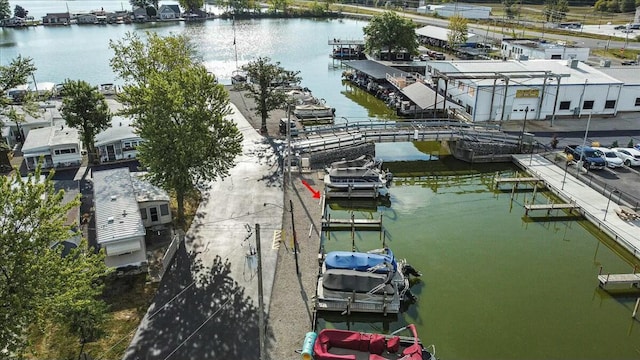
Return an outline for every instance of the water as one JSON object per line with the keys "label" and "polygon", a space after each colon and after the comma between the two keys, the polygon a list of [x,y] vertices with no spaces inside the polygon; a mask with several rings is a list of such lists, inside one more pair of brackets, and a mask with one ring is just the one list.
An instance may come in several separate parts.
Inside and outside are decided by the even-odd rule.
{"label": "water", "polygon": [[[496,172],[508,176],[514,174],[511,168],[474,166],[453,161],[430,144],[378,144],[377,151],[397,175],[411,172],[411,177],[397,177],[391,189],[391,208],[381,207],[388,243],[395,253],[423,272],[422,280],[412,288],[419,301],[400,315],[397,321],[385,324],[369,315],[356,324],[321,322],[320,326],[348,327],[370,331],[394,330],[408,323],[416,323],[424,342],[436,344],[440,358],[496,359],[568,358],[601,359],[640,358],[639,324],[630,318],[635,298],[629,295],[613,297],[598,289],[596,277],[601,265],[608,272],[630,272],[633,266],[609,240],[602,238],[588,223],[565,219],[552,222],[525,222],[522,205],[531,193],[519,193],[512,204],[509,192],[495,193],[490,188]],[[0,63],[5,64],[19,54],[33,58],[37,68],[36,81],[60,82],[67,78],[85,80],[95,84],[117,81],[109,66],[109,40],[121,39],[127,31],[189,34],[198,45],[204,64],[226,84],[236,65],[231,21],[215,20],[202,23],[170,23],[92,26],[48,27],[0,30]],[[269,20],[236,21],[238,66],[260,56],[269,56],[287,69],[301,71],[304,85],[337,109],[338,121],[354,121],[369,118],[393,118],[392,113],[378,100],[341,83],[342,70],[328,56],[330,49],[326,40],[336,37],[360,39],[365,22],[352,20]],[[74,11],[96,9],[117,10],[128,5],[117,1],[24,1],[19,3],[37,17],[49,12]],[[327,250],[352,248],[349,234],[335,232],[327,242]],[[357,249],[366,250],[382,246],[377,234],[357,233]],[[356,211],[356,216],[379,216],[378,212],[368,212],[366,203]],[[349,216],[345,210],[332,210],[334,216]],[[400,165],[388,163],[397,160],[408,161]],[[537,201],[546,201],[539,193]]]}

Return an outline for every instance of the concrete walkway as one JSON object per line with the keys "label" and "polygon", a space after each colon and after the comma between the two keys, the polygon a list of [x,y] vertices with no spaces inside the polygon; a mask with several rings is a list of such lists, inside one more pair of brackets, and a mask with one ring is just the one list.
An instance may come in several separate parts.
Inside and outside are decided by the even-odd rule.
{"label": "concrete walkway", "polygon": [[277,157],[265,138],[258,134],[233,105],[234,113],[231,117],[243,134],[243,154],[236,159],[236,165],[225,180],[212,182],[206,191],[193,223],[160,285],[156,295],[137,331],[125,355],[125,359],[259,359],[258,326],[258,284],[255,225],[260,225],[265,310],[269,308],[269,301],[273,284],[278,251],[272,248],[274,231],[282,229],[282,220],[284,195]]}
{"label": "concrete walkway", "polygon": [[548,188],[567,202],[577,204],[580,208],[580,212],[590,221],[636,257],[640,259],[640,220],[630,221],[623,220],[615,213],[620,206],[615,195],[609,200],[609,194],[604,195],[580,180],[575,178],[575,166],[569,170],[573,173],[565,175],[565,169],[561,168],[542,156],[538,155],[514,155],[514,161],[524,168],[531,174],[543,180]]}

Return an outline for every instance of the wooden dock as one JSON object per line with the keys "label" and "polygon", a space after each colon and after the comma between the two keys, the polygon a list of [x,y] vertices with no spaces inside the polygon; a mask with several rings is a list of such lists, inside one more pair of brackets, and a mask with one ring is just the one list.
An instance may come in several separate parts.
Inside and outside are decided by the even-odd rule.
{"label": "wooden dock", "polygon": [[548,204],[528,204],[524,205],[525,211],[525,216],[528,216],[529,211],[540,210],[546,210],[549,215],[553,209],[554,210],[566,209],[570,210],[579,209],[580,207],[573,203],[550,203]]}
{"label": "wooden dock", "polygon": [[543,181],[541,179],[534,177],[511,177],[509,178],[495,178],[495,180],[494,180],[497,186],[498,185],[504,183],[514,183],[533,182],[535,183]]}
{"label": "wooden dock", "polygon": [[345,191],[337,191],[327,190],[325,193],[325,197],[328,199],[376,199],[381,196],[379,189],[354,190],[350,187]]}
{"label": "wooden dock", "polygon": [[626,285],[632,287],[640,287],[640,273],[633,273],[629,274],[614,274],[598,275],[599,287],[604,288],[610,285]]}
{"label": "wooden dock", "polygon": [[331,219],[330,217],[326,219],[322,218],[322,231],[349,230],[365,230],[382,231],[382,216],[378,219],[357,219],[353,216],[349,219]]}

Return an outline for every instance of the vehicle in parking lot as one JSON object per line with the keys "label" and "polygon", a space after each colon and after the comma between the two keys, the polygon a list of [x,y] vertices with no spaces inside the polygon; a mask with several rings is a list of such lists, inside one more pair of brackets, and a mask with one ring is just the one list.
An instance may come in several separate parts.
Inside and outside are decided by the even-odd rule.
{"label": "vehicle in parking lot", "polygon": [[616,30],[618,30],[627,29],[627,25],[618,25],[613,28]]}
{"label": "vehicle in parking lot", "polygon": [[569,145],[565,147],[565,153],[572,155],[574,160],[578,161],[582,159],[582,166],[586,169],[590,170],[595,169],[603,169],[606,167],[606,163],[603,157],[601,152],[591,147],[587,146],[583,147],[579,145]]}
{"label": "vehicle in parking lot", "polygon": [[616,168],[623,167],[624,165],[623,160],[619,157],[616,154],[613,150],[607,148],[597,147],[593,147],[593,149],[600,151],[603,155],[603,157],[605,160],[607,167],[612,168]]}
{"label": "vehicle in parking lot", "polygon": [[621,62],[621,65],[636,65],[638,64],[637,61],[631,60],[625,60]]}
{"label": "vehicle in parking lot", "polygon": [[633,148],[614,148],[610,150],[613,150],[617,156],[621,158],[626,166],[640,166],[640,151]]}

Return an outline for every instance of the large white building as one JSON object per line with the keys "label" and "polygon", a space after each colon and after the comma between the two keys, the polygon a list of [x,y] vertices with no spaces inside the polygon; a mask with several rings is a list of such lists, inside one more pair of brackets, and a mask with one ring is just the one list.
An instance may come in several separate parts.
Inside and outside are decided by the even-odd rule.
{"label": "large white building", "polygon": [[452,17],[456,15],[469,19],[489,19],[491,14],[491,7],[471,5],[467,4],[455,3],[436,4],[421,4],[417,9],[417,13],[431,14],[446,18]]}
{"label": "large white building", "polygon": [[544,40],[532,39],[515,39],[504,38],[501,44],[501,56],[511,59],[552,59],[557,60],[572,59],[576,59],[580,61],[588,61],[590,49],[586,47],[580,47],[554,42],[548,42]]}
{"label": "large white building", "polygon": [[552,119],[558,116],[581,116],[586,114],[609,115],[616,115],[618,111],[640,111],[640,94],[638,85],[626,86],[624,81],[577,60],[545,60],[509,61],[480,60],[476,61],[433,61],[427,65],[427,75],[431,75],[433,83],[437,84],[438,94],[445,94],[449,100],[463,107],[462,116],[472,122],[521,120],[541,120]]}

